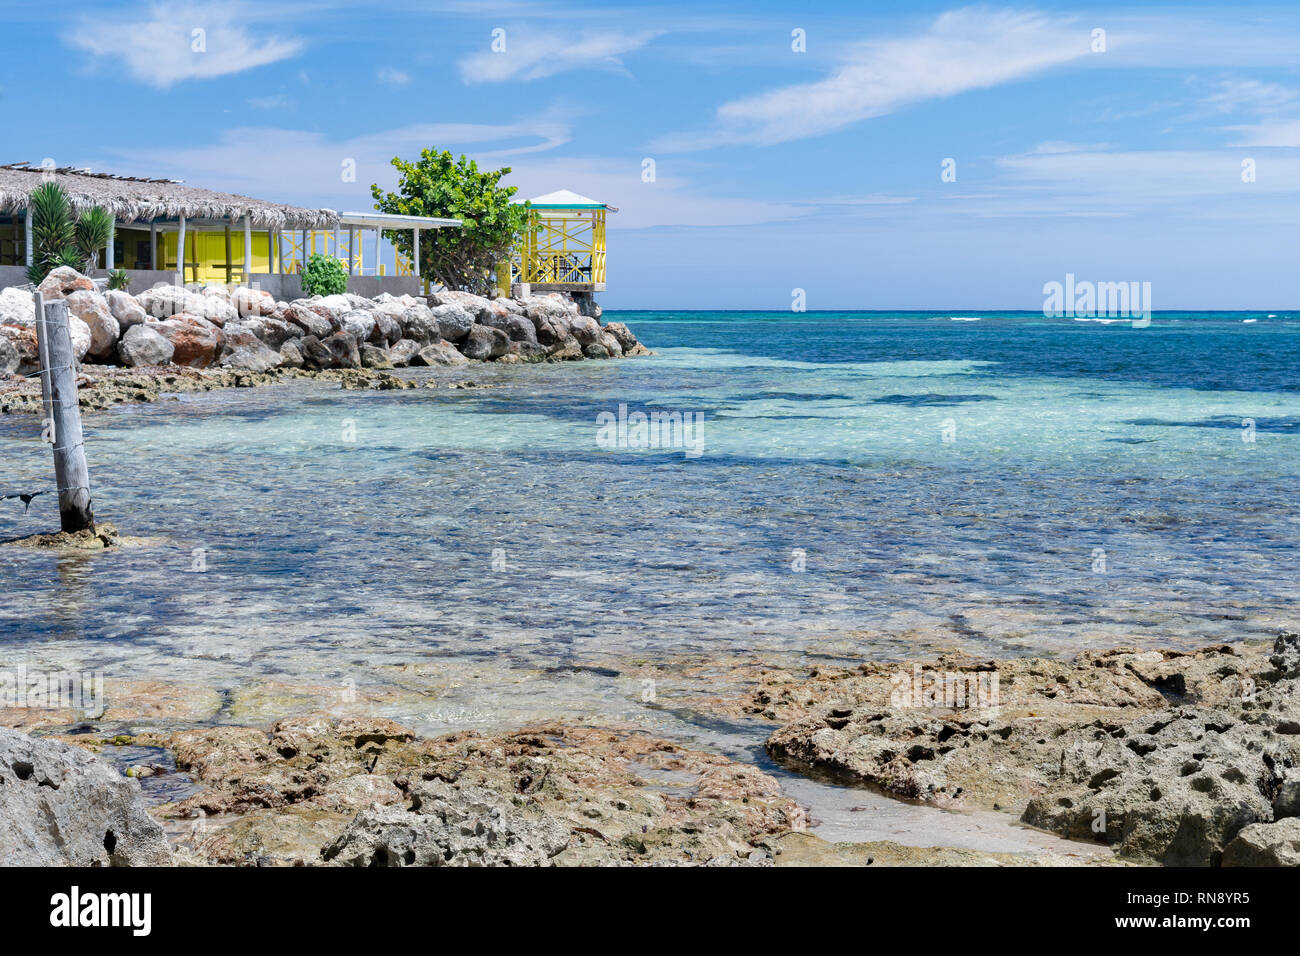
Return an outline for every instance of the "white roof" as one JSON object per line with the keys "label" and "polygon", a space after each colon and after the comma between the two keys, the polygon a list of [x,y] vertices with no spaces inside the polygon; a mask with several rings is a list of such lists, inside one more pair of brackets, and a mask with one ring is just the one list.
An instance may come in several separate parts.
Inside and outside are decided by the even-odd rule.
{"label": "white roof", "polygon": [[[604,203],[582,195],[567,189],[560,189],[526,201],[538,207],[606,208],[617,213],[617,209]],[[515,200],[516,203],[521,203],[526,200]]]}
{"label": "white roof", "polygon": [[340,214],[339,221],[342,226],[393,229],[434,229],[448,227],[459,227],[463,225],[463,221],[459,219],[442,218],[372,212],[345,212]]}

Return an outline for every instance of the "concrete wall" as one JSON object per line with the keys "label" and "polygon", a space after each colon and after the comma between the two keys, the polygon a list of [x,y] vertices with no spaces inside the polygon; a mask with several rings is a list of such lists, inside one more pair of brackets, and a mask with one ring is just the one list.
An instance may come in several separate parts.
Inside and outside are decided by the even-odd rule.
{"label": "concrete wall", "polygon": [[25,266],[0,266],[0,289],[26,284],[27,282]]}
{"label": "concrete wall", "polygon": [[[372,276],[349,276],[348,292],[363,297],[372,298],[384,292],[397,296],[408,294],[414,296],[420,295],[421,281],[417,276],[378,277]],[[254,286],[270,293],[279,301],[289,301],[304,297],[300,275],[295,274],[252,274]]]}

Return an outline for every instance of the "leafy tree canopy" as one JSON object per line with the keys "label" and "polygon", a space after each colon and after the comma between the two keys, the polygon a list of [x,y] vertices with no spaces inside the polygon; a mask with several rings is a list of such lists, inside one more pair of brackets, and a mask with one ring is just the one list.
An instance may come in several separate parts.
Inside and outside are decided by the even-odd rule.
{"label": "leafy tree canopy", "polygon": [[[377,185],[370,186],[376,209],[384,213],[462,219],[464,227],[422,231],[420,239],[420,272],[451,289],[490,295],[496,265],[509,256],[511,248],[529,226],[531,214],[527,206],[509,202],[517,188],[499,186],[500,180],[512,171],[508,166],[494,171],[480,171],[476,163],[462,155],[456,160],[449,151],[423,150],[414,163],[394,157],[392,164],[401,174],[397,192],[386,192]],[[412,234],[406,230],[389,230],[384,233],[408,258],[412,253]]]}

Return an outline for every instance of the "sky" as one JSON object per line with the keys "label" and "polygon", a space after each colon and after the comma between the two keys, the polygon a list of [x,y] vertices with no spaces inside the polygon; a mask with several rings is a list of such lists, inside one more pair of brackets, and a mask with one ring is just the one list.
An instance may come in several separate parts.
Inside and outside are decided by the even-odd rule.
{"label": "sky", "polygon": [[1300,205],[1300,5],[1177,3],[970,5],[926,2],[693,2],[672,4],[395,0],[365,6],[350,2],[39,3],[5,0],[0,16],[9,55],[0,60],[0,163],[45,160],[123,174],[157,176],[283,202],[353,211],[371,208],[369,183],[396,184],[390,159],[437,147],[512,171],[505,181],[526,198],[565,187],[611,204],[606,309],[789,309],[800,289],[807,309],[1039,309],[1052,281],[1151,282],[1154,309],[1291,309],[1300,305],[1294,278]]}

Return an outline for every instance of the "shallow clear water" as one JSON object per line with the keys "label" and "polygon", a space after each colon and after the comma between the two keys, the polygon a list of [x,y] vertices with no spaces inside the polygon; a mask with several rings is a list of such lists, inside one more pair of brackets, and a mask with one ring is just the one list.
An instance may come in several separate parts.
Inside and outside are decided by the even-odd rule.
{"label": "shallow clear water", "polygon": [[[623,664],[693,655],[768,659],[902,657],[939,646],[1007,657],[1121,643],[1186,645],[1264,636],[1289,623],[1297,594],[1295,474],[1300,461],[1300,321],[1288,314],[1156,315],[1151,328],[963,311],[927,314],[619,313],[658,355],[634,361],[423,372],[445,383],[472,377],[494,387],[358,393],[320,382],[211,393],[89,415],[87,444],[98,515],[145,542],[108,555],[65,557],[1,548],[0,654],[9,662],[103,670],[109,678],[191,680],[231,691],[257,682],[398,688],[378,709],[430,731],[456,726],[508,726],[540,715],[627,720],[689,735],[666,686],[651,707]],[[681,448],[602,448],[596,416],[620,407],[702,413],[698,457]],[[29,418],[0,421],[0,493],[49,487],[51,464]],[[0,502],[0,538],[56,528],[56,500],[43,496],[25,517],[18,502]],[[192,571],[200,548],[207,570]]]}

